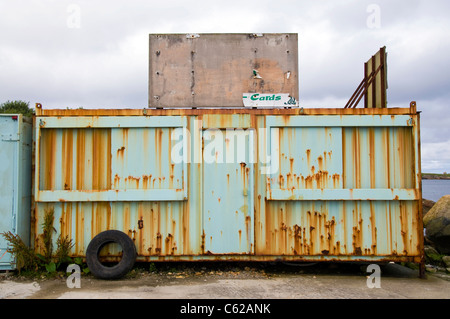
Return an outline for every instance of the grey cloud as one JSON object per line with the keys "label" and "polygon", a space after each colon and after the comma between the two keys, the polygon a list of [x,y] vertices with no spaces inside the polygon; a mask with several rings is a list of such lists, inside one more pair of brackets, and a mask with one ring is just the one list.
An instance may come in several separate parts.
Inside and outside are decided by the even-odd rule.
{"label": "grey cloud", "polygon": [[[447,143],[450,139],[447,110],[450,84],[449,68],[450,40],[446,33],[450,26],[447,16],[450,6],[448,1],[395,1],[380,0],[348,1],[268,1],[158,1],[51,1],[28,1],[26,6],[20,1],[0,1],[0,101],[22,99],[32,103],[41,102],[48,107],[144,107],[147,103],[148,33],[161,33],[294,32],[299,34],[299,57],[300,101],[306,107],[343,107],[363,77],[363,63],[382,46],[386,45],[388,53],[388,102],[391,107],[408,107],[410,100],[416,100],[422,113],[421,131],[423,147],[427,154],[421,154],[425,162],[439,162],[429,150],[433,143]],[[70,28],[68,22],[72,13],[67,11],[71,4],[79,5],[81,28]],[[367,23],[371,13],[368,9],[371,4],[380,8],[380,28],[370,28]]]}

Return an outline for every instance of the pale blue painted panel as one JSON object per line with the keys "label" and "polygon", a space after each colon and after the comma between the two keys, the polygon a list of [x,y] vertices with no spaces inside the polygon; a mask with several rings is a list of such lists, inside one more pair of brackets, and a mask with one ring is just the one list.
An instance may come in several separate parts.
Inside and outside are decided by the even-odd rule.
{"label": "pale blue painted panel", "polygon": [[271,190],[281,189],[282,190],[289,190],[312,189],[342,188],[342,143],[341,128],[337,127],[326,128],[322,127],[290,127],[286,128],[279,128],[279,139],[278,143],[279,151],[278,157],[279,171],[272,172],[271,179]]}
{"label": "pale blue painted panel", "polygon": [[404,126],[413,126],[414,122],[410,115],[397,115],[393,116],[389,115],[322,115],[316,116],[311,115],[307,116],[267,116],[266,123],[267,127],[285,127],[289,126],[300,127],[362,127],[381,127]]}
{"label": "pale blue painted panel", "polygon": [[[250,162],[252,149],[249,143],[249,132],[237,129],[234,133],[235,139],[234,144],[231,138],[227,137],[224,130],[206,130],[203,134],[205,155],[214,161],[203,163],[203,223],[205,239],[205,252],[218,254],[229,253],[251,253],[253,249],[253,166]],[[240,137],[246,146],[238,143]]]}
{"label": "pale blue painted panel", "polygon": [[186,200],[185,194],[183,189],[129,189],[127,190],[109,190],[94,192],[90,190],[70,191],[59,190],[51,191],[40,191],[38,195],[40,202],[68,202],[89,201],[93,202],[98,201],[157,201]]}
{"label": "pale blue painted panel", "polygon": [[117,190],[134,189],[183,189],[185,176],[186,172],[184,171],[185,163],[176,163],[171,160],[172,143],[171,136],[173,129],[169,128],[128,128],[126,129],[112,129],[111,138],[111,153],[112,162],[111,164],[112,188]]}
{"label": "pale blue painted panel", "polygon": [[[30,240],[30,220],[31,186],[31,123],[20,114],[0,114],[0,221],[0,233],[10,232],[14,235],[18,235],[27,246]],[[3,236],[0,236],[0,270],[12,270],[16,268],[15,258],[7,251],[9,243]]]}
{"label": "pale blue painted panel", "polygon": [[36,123],[42,128],[121,128],[144,127],[182,127],[186,125],[186,118],[181,116],[105,116],[101,117],[93,116],[86,117],[80,116],[75,117],[37,117]]}
{"label": "pale blue painted panel", "polygon": [[414,148],[412,138],[413,128],[405,127],[377,127],[373,128],[359,127],[348,128],[343,128],[344,184],[344,188],[414,188],[415,171],[413,152]]}
{"label": "pale blue painted panel", "polygon": [[[187,196],[187,162],[173,162],[172,155],[173,144],[172,137],[173,131],[186,126],[186,117],[136,117],[132,121],[125,117],[118,117],[107,120],[94,120],[95,127],[84,127],[82,117],[79,123],[72,118],[61,118],[61,128],[57,128],[59,121],[54,118],[42,118],[46,125],[36,131],[38,138],[36,145],[36,161],[39,174],[36,178],[36,201],[55,201],[98,200],[102,201],[123,200],[130,194],[130,200],[184,200]],[[141,192],[119,193],[125,190],[141,190]],[[90,194],[68,191],[95,191]],[[55,193],[46,193],[41,191],[59,191]],[[83,119],[88,121],[91,117]]]}
{"label": "pale blue painted panel", "polygon": [[275,200],[419,200],[419,195],[415,189],[301,189],[287,190],[275,189],[270,191],[268,199]]}

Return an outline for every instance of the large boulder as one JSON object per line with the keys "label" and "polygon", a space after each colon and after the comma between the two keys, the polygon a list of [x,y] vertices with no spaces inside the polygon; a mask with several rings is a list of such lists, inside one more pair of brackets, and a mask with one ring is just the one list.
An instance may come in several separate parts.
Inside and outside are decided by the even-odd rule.
{"label": "large boulder", "polygon": [[422,200],[423,215],[427,214],[430,209],[434,206],[435,202],[431,200],[425,199]]}
{"label": "large boulder", "polygon": [[425,245],[424,248],[425,256],[425,260],[427,264],[437,265],[441,265],[442,261],[442,256],[436,249],[429,245]]}
{"label": "large boulder", "polygon": [[423,219],[424,225],[426,228],[427,223],[432,219],[439,217],[447,216],[448,218],[450,215],[450,195],[444,195],[437,201],[425,215]]}
{"label": "large boulder", "polygon": [[450,268],[450,256],[444,256],[443,255],[442,260],[444,263],[446,268]]}
{"label": "large boulder", "polygon": [[441,197],[426,214],[423,219],[424,226],[426,229],[425,233],[428,240],[432,242],[437,250],[442,254],[450,254],[450,195],[446,195]]}

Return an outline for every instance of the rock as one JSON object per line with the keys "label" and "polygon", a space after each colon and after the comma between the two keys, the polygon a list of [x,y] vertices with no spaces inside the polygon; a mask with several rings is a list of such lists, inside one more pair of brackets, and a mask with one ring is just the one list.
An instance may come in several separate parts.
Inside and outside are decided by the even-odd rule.
{"label": "rock", "polygon": [[434,219],[429,222],[426,228],[426,237],[433,243],[435,248],[442,254],[450,254],[450,218],[440,217],[435,219]]}
{"label": "rock", "polygon": [[442,256],[442,260],[447,268],[450,268],[450,256],[444,256],[443,258]]}
{"label": "rock", "polygon": [[436,268],[432,265],[425,265],[425,269],[426,271],[435,273],[437,272],[437,268]]}
{"label": "rock", "polygon": [[406,262],[404,265],[404,266],[414,270],[418,270],[419,268],[418,264],[411,262]]}
{"label": "rock", "polygon": [[427,227],[428,223],[433,219],[440,217],[445,217],[445,215],[448,219],[450,216],[450,195],[444,195],[438,200],[426,214],[423,218],[424,227]]}
{"label": "rock", "polygon": [[426,213],[427,214],[430,209],[434,206],[435,202],[431,200],[425,199],[422,200],[423,215],[424,217]]}
{"label": "rock", "polygon": [[426,228],[425,234],[428,240],[432,242],[435,248],[442,254],[450,254],[450,195],[445,195],[438,200],[423,218],[424,227]]}
{"label": "rock", "polygon": [[433,265],[440,264],[442,260],[442,258],[438,251],[434,248],[432,246],[426,245],[425,244],[424,249],[426,262]]}

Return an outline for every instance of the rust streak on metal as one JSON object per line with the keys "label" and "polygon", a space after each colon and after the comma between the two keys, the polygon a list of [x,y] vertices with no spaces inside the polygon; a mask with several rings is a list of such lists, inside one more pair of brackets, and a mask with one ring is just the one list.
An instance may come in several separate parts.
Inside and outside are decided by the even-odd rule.
{"label": "rust streak on metal", "polygon": [[311,166],[311,150],[309,149],[306,150],[307,160],[307,164],[308,170]]}
{"label": "rust streak on metal", "polygon": [[[176,223],[175,219],[172,219],[172,228],[171,232],[172,236],[172,242],[170,244],[170,250],[171,254],[174,254],[176,250],[176,240],[175,242],[174,238],[177,234],[176,227]],[[172,211],[172,207],[171,205],[171,209]],[[173,216],[173,214],[170,215]]]}
{"label": "rust streak on metal", "polygon": [[101,190],[110,189],[111,187],[111,133],[109,129],[94,129],[93,133],[92,152],[93,156],[92,179],[92,184],[93,189],[97,190]]}
{"label": "rust streak on metal", "polygon": [[62,212],[60,220],[61,227],[60,225],[61,233],[61,238],[63,238],[67,236],[72,239],[73,238],[72,229],[72,222],[71,224],[72,218],[72,203],[66,203],[62,204]]}
{"label": "rust streak on metal", "polygon": [[[344,188],[348,188],[347,174],[347,164],[346,166],[347,160],[346,155],[347,151],[347,147],[346,142],[347,138],[346,137],[346,132],[347,132],[344,128],[342,131],[342,164],[343,162],[342,169],[342,187]],[[336,181],[334,180],[333,180],[334,182]]]}
{"label": "rust streak on metal", "polygon": [[352,148],[354,159],[353,158],[354,172],[354,176],[355,180],[354,181],[353,188],[361,188],[361,166],[360,159],[361,161],[360,144],[360,132],[358,128],[354,128],[352,133]]}
{"label": "rust streak on metal", "polygon": [[[171,164],[173,163],[169,164],[169,188],[171,189],[173,188],[174,178],[174,168],[175,164]],[[169,147],[169,151],[171,149],[170,145]]]}
{"label": "rust streak on metal", "polygon": [[156,246],[155,253],[159,255],[161,254],[162,244],[162,236],[160,232],[159,231],[156,235]]}
{"label": "rust streak on metal", "polygon": [[319,171],[322,171],[323,169],[323,157],[321,156],[318,157]]}
{"label": "rust streak on metal", "polygon": [[370,188],[375,188],[375,135],[374,128],[368,128],[369,142],[369,149],[370,175]]}
{"label": "rust streak on metal", "polygon": [[376,255],[377,253],[377,234],[376,219],[376,215],[375,211],[374,204],[373,202],[370,202],[370,215],[371,233],[372,237],[371,238],[372,242],[371,249],[371,253],[372,255]]}
{"label": "rust streak on metal", "polygon": [[362,254],[363,238],[363,231],[362,227],[363,223],[362,217],[359,210],[359,204],[355,202],[355,207],[353,211],[353,231],[352,235],[353,243],[352,241],[353,249],[353,254],[356,255],[360,255]]}
{"label": "rust streak on metal", "polygon": [[117,150],[117,154],[118,158],[119,158],[123,161],[124,156],[125,146],[123,146]]}
{"label": "rust streak on metal", "polygon": [[[85,222],[84,209],[82,203],[76,203],[76,233],[75,248],[77,253],[82,254],[83,254],[86,247],[84,247],[84,242],[85,232],[84,234],[85,225],[84,220]],[[91,238],[93,238],[92,233],[92,227],[91,230]]]}
{"label": "rust streak on metal", "polygon": [[55,190],[55,182],[56,173],[55,169],[56,163],[56,153],[55,151],[57,146],[56,143],[56,137],[57,133],[56,129],[46,129],[43,133],[42,141],[44,146],[44,149],[40,151],[44,157],[44,161],[40,161],[41,165],[44,165],[45,168],[44,172],[47,173],[43,176],[44,178],[44,186],[43,184],[45,190]]}
{"label": "rust streak on metal", "polygon": [[338,188],[338,187],[340,180],[340,175],[338,174],[334,174],[332,175],[333,183],[333,187],[334,189]]}
{"label": "rust streak on metal", "polygon": [[401,228],[400,230],[403,243],[403,253],[404,255],[408,255],[408,251],[410,250],[409,239],[408,241],[409,235],[408,218],[407,214],[406,205],[404,201],[400,201],[400,220]]}
{"label": "rust streak on metal", "polygon": [[293,226],[294,238],[294,245],[293,252],[296,256],[297,255],[303,254],[302,244],[301,239],[302,241],[301,230],[302,230],[301,227],[296,224]]}
{"label": "rust streak on metal", "polygon": [[189,228],[190,222],[190,214],[189,207],[187,203],[183,203],[183,213],[182,222],[179,226],[181,229],[182,236],[183,254],[189,254],[190,252],[190,226]]}
{"label": "rust streak on metal", "polygon": [[63,131],[62,151],[63,161],[66,165],[63,165],[63,186],[64,190],[72,190],[73,161],[73,131],[65,129]]}
{"label": "rust streak on metal", "polygon": [[[144,230],[144,220],[143,222],[144,210],[143,205],[144,205],[141,201],[137,206],[138,222],[137,220],[138,234],[138,238],[137,249],[139,253],[143,252],[144,250],[144,242],[143,238],[144,234],[143,228]],[[134,226],[133,229],[135,229]]]}
{"label": "rust streak on metal", "polygon": [[[147,116],[162,116],[167,115],[198,116],[206,114],[240,114],[263,115],[407,115],[411,114],[410,108],[358,108],[354,109],[334,108],[310,108],[274,109],[242,109],[242,106],[235,106],[237,107],[210,109],[201,108],[193,109],[158,109],[154,108],[147,111]],[[142,116],[142,109],[67,109],[63,110],[59,109],[41,109],[39,116],[129,116]]]}
{"label": "rust streak on metal", "polygon": [[[159,176],[162,176],[162,166],[163,168],[162,155],[163,145],[162,143],[163,131],[160,127],[158,130],[157,128],[155,134],[157,139],[156,143],[157,149],[157,164],[159,171]],[[161,178],[160,180],[160,187],[161,185]]]}
{"label": "rust streak on metal", "polygon": [[391,188],[391,177],[390,179],[391,174],[390,155],[390,144],[389,131],[390,131],[387,127],[384,131],[385,137],[383,140],[385,141],[385,147],[386,151],[385,160],[386,172],[387,188]]}
{"label": "rust streak on metal", "polygon": [[83,129],[77,129],[77,168],[76,189],[79,190],[84,190],[84,183],[85,163],[85,153],[86,149],[85,138],[85,130]]}
{"label": "rust streak on metal", "polygon": [[149,178],[148,175],[143,175],[142,178],[142,182],[143,180],[142,185],[143,189],[147,189],[148,187],[148,182]]}
{"label": "rust streak on metal", "polygon": [[204,254],[205,254],[205,237],[206,237],[204,229],[203,229],[201,237],[201,253]]}

